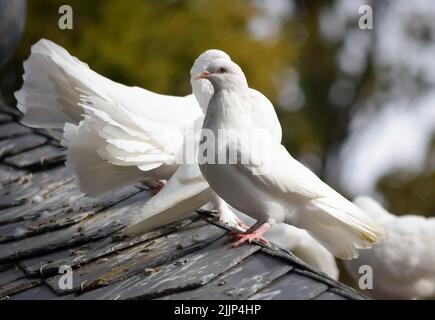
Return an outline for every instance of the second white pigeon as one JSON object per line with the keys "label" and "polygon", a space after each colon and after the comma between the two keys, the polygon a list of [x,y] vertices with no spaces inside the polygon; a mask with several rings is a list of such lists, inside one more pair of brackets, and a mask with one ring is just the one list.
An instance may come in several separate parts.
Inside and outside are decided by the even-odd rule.
{"label": "second white pigeon", "polygon": [[[71,56],[65,49],[48,40],[43,39],[32,46],[31,55],[24,65],[23,86],[15,95],[18,102],[17,107],[24,115],[22,122],[30,127],[64,129],[63,143],[67,148],[67,164],[77,175],[81,191],[90,196],[98,197],[116,190],[145,180],[149,186],[158,190],[161,186],[160,180],[166,180],[175,172],[178,166],[175,160],[182,147],[184,139],[183,132],[203,115],[212,93],[212,86],[206,81],[192,81],[193,94],[183,97],[162,95],[137,87],[129,87],[111,80],[91,70],[88,65]],[[228,55],[219,50],[208,50],[197,58],[192,68],[194,74],[205,70],[209,62],[216,58],[229,59]]]}
{"label": "second white pigeon", "polygon": [[367,213],[388,231],[389,237],[386,241],[374,246],[371,250],[362,252],[358,259],[345,262],[346,268],[357,284],[362,275],[360,272],[362,267],[370,267],[372,288],[366,292],[377,298],[382,299],[422,299],[435,298],[435,249],[433,245],[435,241],[435,218],[427,218],[423,216],[412,215],[396,216],[384,209],[380,204],[370,197],[362,196],[355,199],[354,203]]}

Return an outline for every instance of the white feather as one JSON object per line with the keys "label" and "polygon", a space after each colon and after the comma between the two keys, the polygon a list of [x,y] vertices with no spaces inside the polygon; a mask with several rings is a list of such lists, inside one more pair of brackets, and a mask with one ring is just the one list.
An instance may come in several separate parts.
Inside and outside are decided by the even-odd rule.
{"label": "white feather", "polygon": [[[72,124],[80,127],[67,126],[64,131],[70,135],[70,139],[65,139],[65,145],[70,148],[68,159],[68,166],[79,171],[78,174],[83,191],[96,195],[101,191],[109,192],[133,179],[129,176],[135,171],[143,179],[142,171],[147,171],[146,178],[167,179],[176,169],[175,158],[183,143],[183,131],[204,113],[193,95],[178,97],[158,94],[138,87],[129,87],[112,81],[91,70],[88,65],[71,56],[66,50],[50,41],[43,39],[32,46],[30,57],[24,64],[23,86],[16,94],[18,108],[24,115],[22,122],[28,126],[40,128],[64,128],[65,124]],[[198,70],[217,56],[228,56],[221,51],[215,50],[207,54],[203,54],[191,70]],[[206,81],[198,81],[196,96],[200,101],[208,101],[210,94],[206,89],[209,85]],[[100,179],[94,179],[83,172],[92,173],[86,167],[98,168],[98,175],[102,178],[106,169],[106,176],[111,177],[111,184],[103,186]],[[91,143],[72,138],[74,131],[84,131],[88,132],[77,136],[92,136]],[[96,126],[99,130],[90,130],[90,123]],[[92,187],[93,179],[97,185]]]}
{"label": "white feather", "polygon": [[82,121],[78,126],[71,124],[65,124],[64,131],[64,139],[63,143],[69,146],[66,151],[67,157],[67,166],[75,172],[78,178],[80,190],[90,196],[102,196],[124,187],[136,184],[145,178],[145,174],[136,167],[123,167],[115,166],[105,161],[98,155],[96,147],[102,143],[101,139],[95,131],[95,124],[91,121],[86,122]]}
{"label": "white feather", "polygon": [[346,261],[345,265],[347,270],[357,283],[361,276],[359,272],[361,266],[368,266],[372,268],[373,274],[373,289],[366,292],[377,298],[384,299],[422,299],[435,297],[435,250],[433,245],[435,241],[435,218],[428,218],[414,215],[396,216],[390,213],[374,200],[368,197],[358,197],[354,202],[370,215],[387,230],[389,236],[387,240],[374,246],[371,250],[362,252],[358,259],[350,261]]}
{"label": "white feather", "polygon": [[183,218],[193,211],[201,207],[211,200],[212,192],[200,173],[197,165],[182,165],[171,178],[162,190],[155,196],[148,201],[139,215],[137,215],[127,228],[123,232],[124,235],[131,236],[146,232],[169,223],[174,222]]}

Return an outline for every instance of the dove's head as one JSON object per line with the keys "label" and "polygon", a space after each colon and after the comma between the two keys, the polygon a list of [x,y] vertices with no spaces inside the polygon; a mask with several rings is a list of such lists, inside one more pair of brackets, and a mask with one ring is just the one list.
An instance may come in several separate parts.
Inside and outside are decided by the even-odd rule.
{"label": "dove's head", "polygon": [[199,81],[195,80],[195,77],[199,74],[207,70],[208,66],[213,60],[221,58],[226,60],[231,61],[230,56],[223,51],[215,49],[210,49],[201,54],[195,61],[190,71],[191,79],[192,91],[201,107],[205,112],[208,105],[210,99],[214,92],[213,87],[210,82],[204,79]]}
{"label": "dove's head", "polygon": [[212,61],[209,65],[206,71],[204,71],[197,75],[196,80],[208,79],[213,86],[215,92],[221,90],[228,89],[232,89],[247,88],[248,86],[246,78],[241,68],[237,64],[230,60],[219,58]]}

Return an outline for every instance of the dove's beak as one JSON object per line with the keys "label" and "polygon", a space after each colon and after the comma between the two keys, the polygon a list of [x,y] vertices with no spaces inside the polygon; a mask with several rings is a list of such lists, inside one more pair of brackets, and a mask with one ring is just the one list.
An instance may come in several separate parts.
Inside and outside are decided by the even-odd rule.
{"label": "dove's beak", "polygon": [[205,79],[211,74],[207,71],[205,71],[201,73],[195,77],[196,80]]}

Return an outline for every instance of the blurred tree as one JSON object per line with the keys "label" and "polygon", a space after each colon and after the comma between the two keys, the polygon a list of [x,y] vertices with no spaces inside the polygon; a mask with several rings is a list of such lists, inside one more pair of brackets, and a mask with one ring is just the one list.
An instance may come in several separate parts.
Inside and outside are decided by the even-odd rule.
{"label": "blurred tree", "polygon": [[399,214],[420,214],[428,216],[435,216],[435,203],[434,199],[435,183],[435,137],[432,141],[430,150],[424,166],[420,173],[415,172],[395,171],[383,177],[378,183],[377,187],[385,197],[389,205],[392,212]]}
{"label": "blurred tree", "polygon": [[270,43],[256,40],[248,35],[246,26],[249,19],[256,14],[256,8],[247,1],[208,1],[200,0],[176,1],[172,0],[150,1],[134,0],[126,2],[114,0],[79,1],[75,0],[69,2],[74,11],[74,29],[70,31],[58,29],[58,8],[64,2],[56,0],[30,0],[26,33],[16,60],[17,65],[29,54],[30,45],[42,38],[48,38],[64,47],[95,70],[116,81],[139,86],[162,93],[178,95],[191,93],[188,73],[194,59],[203,51],[210,48],[217,48],[227,51],[244,69],[251,84],[273,98],[276,94],[271,78],[275,71],[282,68],[294,59],[296,54],[290,43],[282,38]]}

